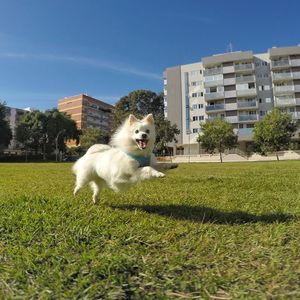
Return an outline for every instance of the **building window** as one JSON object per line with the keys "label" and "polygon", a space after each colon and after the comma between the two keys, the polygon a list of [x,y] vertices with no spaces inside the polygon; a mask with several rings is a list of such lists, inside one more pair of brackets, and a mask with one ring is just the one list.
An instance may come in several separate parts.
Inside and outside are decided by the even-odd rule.
{"label": "building window", "polygon": [[198,108],[201,109],[203,109],[204,105],[202,104],[198,104]]}
{"label": "building window", "polygon": [[204,116],[200,115],[202,116],[199,116],[199,121],[203,121],[204,120]]}
{"label": "building window", "polygon": [[197,104],[193,104],[192,107],[193,109],[197,109],[198,107],[198,105]]}
{"label": "building window", "polygon": [[193,121],[198,121],[198,116],[193,116]]}
{"label": "building window", "polygon": [[271,103],[271,98],[267,98],[265,99],[266,103]]}
{"label": "building window", "polygon": [[193,133],[198,133],[198,128],[193,128]]}

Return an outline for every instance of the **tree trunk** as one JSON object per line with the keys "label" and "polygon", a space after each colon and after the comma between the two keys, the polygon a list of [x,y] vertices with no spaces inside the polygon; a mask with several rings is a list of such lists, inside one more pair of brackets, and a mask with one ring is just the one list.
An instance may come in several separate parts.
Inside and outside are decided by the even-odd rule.
{"label": "tree trunk", "polygon": [[222,163],[223,162],[222,157],[222,152],[221,151],[219,152],[220,156],[220,162]]}
{"label": "tree trunk", "polygon": [[278,152],[276,150],[276,156],[278,162],[279,160]]}
{"label": "tree trunk", "polygon": [[45,162],[46,158],[46,144],[44,141],[43,146],[43,159]]}

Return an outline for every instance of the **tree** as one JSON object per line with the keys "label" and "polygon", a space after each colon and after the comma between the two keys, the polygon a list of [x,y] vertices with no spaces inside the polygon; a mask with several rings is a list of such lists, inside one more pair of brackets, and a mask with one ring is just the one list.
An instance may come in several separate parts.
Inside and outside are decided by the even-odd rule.
{"label": "tree", "polygon": [[168,142],[176,141],[176,135],[180,133],[179,129],[178,129],[176,124],[171,125],[170,121],[164,119],[164,98],[162,93],[158,94],[148,90],[136,90],[123,97],[116,103],[114,112],[113,123],[113,128],[114,130],[119,127],[122,123],[130,114],[134,114],[136,117],[141,118],[148,114],[152,113],[155,119],[156,129],[156,149],[161,150],[165,148]]}
{"label": "tree", "polygon": [[12,132],[8,122],[6,121],[5,116],[5,110],[6,110],[5,106],[5,102],[1,103],[0,101],[0,146],[4,146],[4,147],[8,146],[12,137]]}
{"label": "tree", "polygon": [[197,140],[206,151],[212,154],[217,150],[220,154],[220,158],[221,164],[223,161],[222,154],[226,149],[230,149],[235,147],[237,143],[237,136],[234,132],[231,124],[223,120],[218,119],[200,125],[202,129],[202,131],[199,135]]}
{"label": "tree", "polygon": [[16,129],[16,140],[23,144],[26,150],[32,150],[37,154],[40,147],[41,141],[45,135],[44,129],[45,125],[45,116],[41,112],[37,111],[27,112],[22,116],[18,125]]}
{"label": "tree", "polygon": [[82,148],[86,150],[93,145],[99,143],[103,143],[103,138],[104,138],[100,129],[98,128],[89,128],[82,130],[82,134],[80,137],[80,144]]}
{"label": "tree", "polygon": [[164,113],[163,94],[157,94],[151,91],[147,90],[136,90],[123,97],[116,103],[115,108],[113,120],[113,129],[118,128],[122,123],[130,114],[134,114],[137,118],[141,118],[150,113],[152,113],[155,118],[159,117],[163,117]]}
{"label": "tree", "polygon": [[33,150],[37,154],[40,150],[43,154],[43,158],[46,159],[46,154],[52,153],[56,149],[56,145],[58,146],[58,150],[63,151],[65,150],[65,142],[70,139],[75,139],[78,143],[79,139],[79,132],[76,126],[76,122],[64,113],[60,112],[56,109],[48,110],[44,113],[37,111],[25,113],[22,117],[16,131],[16,139],[23,144],[26,150]]}
{"label": "tree", "polygon": [[[75,140],[78,145],[79,141],[79,137],[80,131],[77,129],[76,122],[67,115],[65,113],[61,112],[56,109],[46,110],[45,114],[46,118],[45,129],[47,136],[46,152],[49,153],[53,152],[54,149],[60,151],[65,151],[66,147],[66,142],[69,140]],[[55,148],[57,144],[57,149]]]}
{"label": "tree", "polygon": [[255,148],[258,153],[265,155],[269,152],[275,152],[278,161],[279,160],[278,151],[288,149],[292,137],[297,129],[297,126],[292,120],[291,114],[287,113],[281,113],[279,109],[274,109],[271,113],[267,114],[263,120],[255,124],[254,130],[254,134],[253,139],[255,144]]}
{"label": "tree", "polygon": [[174,141],[177,142],[176,137],[180,132],[180,130],[178,129],[176,124],[171,125],[171,122],[168,120],[163,119],[165,118],[156,118],[155,122],[156,126],[156,149],[160,151],[165,149],[167,148],[167,144]]}

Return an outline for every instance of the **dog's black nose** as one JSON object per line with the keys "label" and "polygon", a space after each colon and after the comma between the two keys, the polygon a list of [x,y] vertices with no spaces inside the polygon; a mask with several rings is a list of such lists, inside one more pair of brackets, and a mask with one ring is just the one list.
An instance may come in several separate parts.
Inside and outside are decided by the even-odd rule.
{"label": "dog's black nose", "polygon": [[142,139],[147,139],[147,134],[142,134]]}

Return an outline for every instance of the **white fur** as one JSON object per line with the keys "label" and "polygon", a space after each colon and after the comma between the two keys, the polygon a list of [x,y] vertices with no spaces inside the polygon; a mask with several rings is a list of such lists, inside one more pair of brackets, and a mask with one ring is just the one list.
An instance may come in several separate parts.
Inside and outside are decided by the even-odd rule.
{"label": "white fur", "polygon": [[[96,144],[89,148],[85,155],[76,162],[73,167],[73,171],[76,176],[76,183],[74,191],[74,196],[84,186],[89,183],[93,192],[93,201],[95,204],[100,192],[103,187],[108,187],[116,192],[127,190],[133,184],[139,181],[149,179],[155,177],[164,177],[165,175],[153,168],[156,162],[154,155],[152,153],[155,140],[155,129],[153,117],[151,114],[140,120],[136,119],[132,114],[129,117],[113,136],[110,145],[106,145]],[[133,158],[128,155],[129,153],[138,156],[151,156],[150,166],[143,167],[139,167],[139,163]],[[143,134],[147,134],[148,142],[146,149],[142,149],[136,144],[136,139],[141,139]]]}

